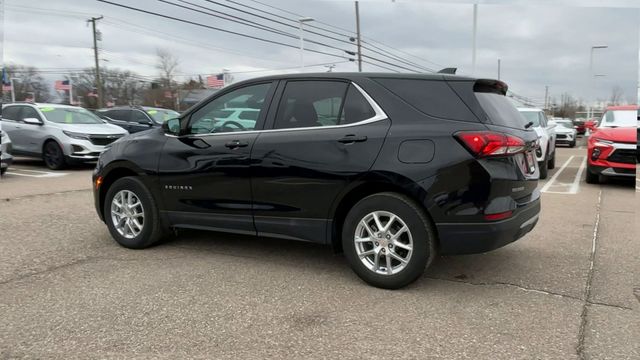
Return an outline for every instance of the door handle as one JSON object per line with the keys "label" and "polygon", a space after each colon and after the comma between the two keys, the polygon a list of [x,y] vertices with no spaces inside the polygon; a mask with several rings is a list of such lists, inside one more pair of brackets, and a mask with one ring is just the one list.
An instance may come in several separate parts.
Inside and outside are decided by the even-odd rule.
{"label": "door handle", "polygon": [[248,142],[242,142],[238,140],[235,140],[225,143],[225,147],[232,149],[234,149],[242,147],[246,147],[249,145]]}
{"label": "door handle", "polygon": [[367,138],[366,136],[346,135],[346,136],[337,140],[339,142],[344,144],[348,144],[358,142],[363,142],[367,140]]}

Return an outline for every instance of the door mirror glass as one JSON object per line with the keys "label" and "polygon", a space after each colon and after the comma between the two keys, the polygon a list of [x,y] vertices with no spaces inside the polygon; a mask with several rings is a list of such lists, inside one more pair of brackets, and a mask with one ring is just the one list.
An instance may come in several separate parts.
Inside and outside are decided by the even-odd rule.
{"label": "door mirror glass", "polygon": [[37,125],[41,125],[43,124],[42,121],[36,118],[24,118],[23,121],[24,123],[29,124]]}
{"label": "door mirror glass", "polygon": [[170,119],[166,121],[162,124],[162,127],[165,133],[175,135],[180,135],[180,119],[176,118],[172,119]]}

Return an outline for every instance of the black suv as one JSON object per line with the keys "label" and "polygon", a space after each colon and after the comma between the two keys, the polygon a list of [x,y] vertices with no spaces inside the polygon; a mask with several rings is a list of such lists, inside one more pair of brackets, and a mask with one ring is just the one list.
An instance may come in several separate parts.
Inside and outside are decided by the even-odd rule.
{"label": "black suv", "polygon": [[[192,228],[307,241],[331,245],[345,254],[353,270],[368,283],[383,288],[400,288],[419,277],[437,254],[461,254],[485,252],[511,243],[534,229],[540,209],[539,174],[535,159],[536,133],[523,127],[522,117],[505,96],[508,87],[503,82],[446,75],[413,75],[366,73],[325,73],[266,77],[242,82],[228,87],[184,112],[179,119],[167,121],[161,129],[134,134],[116,142],[101,156],[93,175],[96,210],[118,244],[132,249],[151,246],[176,228]],[[230,119],[228,108],[257,111],[255,120]]]}
{"label": "black suv", "polygon": [[110,123],[121,127],[130,133],[134,133],[156,127],[161,127],[162,123],[169,119],[176,118],[180,115],[178,112],[168,109],[151,107],[129,106],[115,107],[95,110],[95,114]]}

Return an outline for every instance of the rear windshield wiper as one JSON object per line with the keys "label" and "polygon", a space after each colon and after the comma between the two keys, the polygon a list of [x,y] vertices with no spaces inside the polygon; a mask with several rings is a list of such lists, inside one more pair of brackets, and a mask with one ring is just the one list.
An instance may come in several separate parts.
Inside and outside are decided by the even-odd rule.
{"label": "rear windshield wiper", "polygon": [[534,123],[531,121],[532,122],[528,122],[524,127],[526,129],[530,128]]}

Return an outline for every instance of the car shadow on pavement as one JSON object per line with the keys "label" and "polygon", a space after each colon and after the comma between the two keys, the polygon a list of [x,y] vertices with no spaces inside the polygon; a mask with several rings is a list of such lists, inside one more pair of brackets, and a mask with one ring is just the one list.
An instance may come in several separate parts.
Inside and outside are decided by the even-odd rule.
{"label": "car shadow on pavement", "polygon": [[[47,168],[43,160],[39,159],[22,157],[16,156],[18,157],[14,157],[13,166],[22,166],[32,168],[36,170],[51,171],[55,171]],[[89,162],[87,163],[76,163],[67,165],[62,171],[91,170],[95,168],[96,162]]]}

